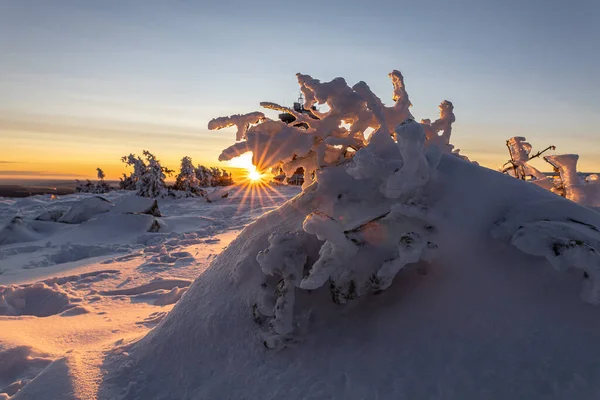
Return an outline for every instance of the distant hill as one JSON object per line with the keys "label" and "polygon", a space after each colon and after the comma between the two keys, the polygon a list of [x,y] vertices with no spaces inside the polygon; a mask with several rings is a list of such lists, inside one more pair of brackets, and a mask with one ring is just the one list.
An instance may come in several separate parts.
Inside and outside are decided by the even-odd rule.
{"label": "distant hill", "polygon": [[[55,180],[33,179],[2,179],[0,182],[0,197],[18,197],[16,198],[26,197],[34,195],[50,194],[61,195],[70,194],[75,192],[76,181],[72,179],[70,180]],[[112,186],[117,186],[119,182],[115,181],[106,181]]]}

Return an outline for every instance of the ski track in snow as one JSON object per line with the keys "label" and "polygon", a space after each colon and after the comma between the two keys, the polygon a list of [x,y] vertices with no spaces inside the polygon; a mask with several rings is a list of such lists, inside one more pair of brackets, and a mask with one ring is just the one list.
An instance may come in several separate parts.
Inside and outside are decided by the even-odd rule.
{"label": "ski track in snow", "polygon": [[[102,350],[134,340],[156,326],[185,293],[192,282],[247,224],[299,193],[299,188],[277,187],[278,194],[270,190],[271,197],[245,197],[234,188],[230,197],[209,204],[202,199],[159,199],[161,230],[155,234],[146,231],[154,217],[120,212],[135,210],[136,201],[131,192],[115,192],[102,196],[117,206],[98,213],[88,207],[83,217],[86,221],[75,224],[35,220],[39,216],[54,212],[60,215],[92,194],[77,194],[60,197],[36,196],[20,199],[0,198],[0,231],[12,224],[15,236],[0,248],[0,399],[16,395],[27,398],[27,389],[20,392],[32,379],[43,380],[45,370],[64,368],[66,360],[89,357],[88,349]],[[89,383],[84,386],[65,389],[66,398],[77,397],[90,388]],[[66,318],[70,322],[66,325],[60,322]]]}

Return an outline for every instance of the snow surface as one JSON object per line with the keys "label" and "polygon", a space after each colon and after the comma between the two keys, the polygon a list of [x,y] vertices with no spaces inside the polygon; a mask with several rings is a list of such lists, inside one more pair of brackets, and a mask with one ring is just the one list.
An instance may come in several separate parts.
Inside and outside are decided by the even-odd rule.
{"label": "snow surface", "polygon": [[[240,229],[266,211],[271,210],[300,191],[294,187],[266,188],[260,197],[254,192],[248,193],[240,187],[229,187],[227,197],[209,205],[203,198],[159,199],[157,205],[163,217],[144,214],[155,200],[137,196],[132,192],[111,192],[105,196],[112,203],[109,211],[92,216],[89,220],[76,224],[61,223],[54,220],[39,221],[35,218],[50,211],[59,215],[96,197],[90,194],[78,194],[58,197],[40,196],[18,199],[0,198],[0,227],[18,227],[36,235],[24,237],[18,229],[11,234],[12,242],[0,245],[0,398],[50,399],[97,398],[102,376],[102,353],[117,345],[139,338],[159,323],[171,308],[185,293],[191,283],[238,233]],[[156,219],[161,219],[163,231],[149,234],[148,229]],[[12,222],[18,214],[19,224]]]}
{"label": "snow surface", "polygon": [[[537,187],[445,154],[424,195],[432,199],[431,217],[435,220],[435,257],[400,271],[389,288],[377,295],[363,296],[345,304],[335,304],[326,285],[310,292],[296,289],[293,300],[287,287],[280,288],[280,305],[294,301],[293,333],[279,351],[265,348],[273,334],[290,331],[290,319],[276,317],[269,327],[269,316],[254,312],[264,297],[265,269],[272,271],[281,260],[287,267],[283,270],[292,273],[299,265],[292,262],[304,246],[284,232],[301,232],[304,219],[311,210],[329,208],[316,186],[246,228],[196,281],[164,321],[140,341],[113,353],[108,359],[110,373],[103,388],[108,394],[124,393],[126,398],[333,399],[404,399],[427,398],[454,399],[477,398],[499,399],[594,398],[600,393],[597,337],[600,333],[598,309],[578,299],[579,286],[587,279],[577,270],[557,274],[543,258],[529,256],[504,241],[493,237],[491,232],[507,215],[512,222],[516,205],[537,202],[535,220],[543,219],[546,214],[558,219],[573,219],[600,226],[600,215]],[[268,259],[259,256],[264,249],[280,248],[275,243],[286,243],[286,250]],[[305,259],[314,261],[319,258],[317,245]],[[373,238],[386,234],[373,229]]]}

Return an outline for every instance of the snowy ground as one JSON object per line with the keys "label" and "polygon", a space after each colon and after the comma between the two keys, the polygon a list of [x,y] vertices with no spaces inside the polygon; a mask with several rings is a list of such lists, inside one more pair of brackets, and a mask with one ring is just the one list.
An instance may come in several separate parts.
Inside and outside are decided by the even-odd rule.
{"label": "snowy ground", "polygon": [[[273,209],[299,192],[299,188],[289,187],[266,188],[264,192],[232,190],[229,197],[212,203],[196,198],[159,200],[158,205],[163,217],[126,213],[144,204],[144,199],[137,198],[130,192],[115,192],[104,196],[111,202],[109,211],[94,215],[87,221],[76,224],[34,220],[41,215],[56,210],[64,211],[92,195],[70,195],[62,197],[40,196],[18,199],[0,198],[0,227],[11,226],[8,243],[0,245],[0,399],[16,394],[31,378],[43,379],[42,371],[53,361],[69,355],[64,361],[73,377],[69,382],[47,382],[68,398],[94,398],[100,378],[101,353],[119,344],[142,336],[162,319],[185,292],[190,284],[237,235],[242,228],[262,214]],[[159,233],[147,232],[156,219],[160,223]],[[22,217],[17,223],[11,223],[16,215]],[[33,398],[22,391],[23,398]]]}

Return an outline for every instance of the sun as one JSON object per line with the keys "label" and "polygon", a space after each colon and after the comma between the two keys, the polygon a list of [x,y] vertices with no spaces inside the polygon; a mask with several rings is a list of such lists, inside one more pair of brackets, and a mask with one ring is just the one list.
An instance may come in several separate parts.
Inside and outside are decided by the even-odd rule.
{"label": "sun", "polygon": [[269,174],[263,171],[259,171],[256,167],[252,162],[252,153],[250,152],[234,158],[228,161],[228,163],[231,167],[238,168],[246,170],[242,173],[244,177],[244,181],[248,184],[256,185],[257,184],[267,184]]}
{"label": "sun", "polygon": [[248,179],[253,182],[260,181],[262,178],[262,174],[258,171],[255,169],[249,169],[248,172]]}

